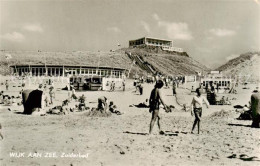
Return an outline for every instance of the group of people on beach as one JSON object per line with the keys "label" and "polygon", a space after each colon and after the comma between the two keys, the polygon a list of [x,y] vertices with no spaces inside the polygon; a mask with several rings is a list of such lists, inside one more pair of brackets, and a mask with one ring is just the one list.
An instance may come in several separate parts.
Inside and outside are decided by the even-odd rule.
{"label": "group of people on beach", "polygon": [[[161,89],[164,85],[163,81],[161,80],[157,80],[153,90],[151,92],[149,102],[149,112],[153,113],[152,114],[151,122],[150,123],[149,134],[151,134],[155,123],[157,119],[157,124],[159,129],[159,133],[161,134],[165,134],[164,133],[161,129],[160,120],[161,119],[159,113],[160,104],[162,104],[166,112],[170,112],[169,108],[170,107],[166,105],[163,99]],[[206,106],[209,107],[209,103],[207,99],[203,96],[201,94],[202,92],[200,88],[197,88],[196,90],[196,94],[193,98],[191,104],[191,113],[192,117],[194,114],[195,118],[192,128],[191,132],[192,134],[195,128],[197,124],[198,127],[198,135],[200,131],[200,122],[201,120],[203,103],[206,103]]]}
{"label": "group of people on beach", "polygon": [[[156,79],[154,88],[151,92],[149,100],[145,103],[145,107],[149,107],[149,112],[152,113],[152,116],[149,129],[149,134],[151,134],[155,123],[157,119],[157,123],[160,133],[161,134],[165,133],[161,130],[160,122],[160,118],[161,120],[159,113],[160,104],[162,104],[166,112],[170,112],[170,107],[165,104],[162,94],[161,89],[164,85],[165,80],[161,79]],[[197,95],[193,97],[191,104],[191,115],[195,115],[195,119],[192,128],[192,134],[195,127],[197,124],[198,128],[198,134],[200,130],[200,124],[202,112],[202,108],[203,102],[206,103],[207,107],[209,106],[209,102],[208,101],[205,97],[201,95],[201,89],[197,88],[199,89],[196,89],[196,93]],[[108,99],[104,96],[98,98],[98,104],[97,109],[101,111],[105,111],[109,110],[109,111],[118,115],[122,113],[117,109],[117,107],[112,100],[108,105]],[[45,104],[44,105],[46,106],[53,105],[55,97],[55,90],[53,85],[49,86],[49,90],[47,93],[47,89],[46,85],[40,84],[38,88],[38,89],[43,91],[43,100]],[[77,100],[78,98],[76,94],[75,89],[72,87],[68,92],[68,102],[62,105],[66,105],[69,102],[74,99]],[[136,90],[139,90],[140,94],[141,95],[142,95],[143,87],[141,83],[142,80],[135,80],[134,83]],[[173,81],[172,83],[173,95],[176,95],[177,82]],[[84,106],[85,108],[85,99],[84,94],[82,98],[81,96],[79,99],[83,99],[84,98],[84,101],[80,101],[79,108],[80,109]],[[110,91],[114,91],[114,85],[112,81],[111,87]],[[125,84],[124,82],[123,89],[125,89]],[[8,89],[9,84],[6,88],[8,91]],[[6,80],[6,84],[8,83]],[[169,86],[168,84],[165,86]]]}

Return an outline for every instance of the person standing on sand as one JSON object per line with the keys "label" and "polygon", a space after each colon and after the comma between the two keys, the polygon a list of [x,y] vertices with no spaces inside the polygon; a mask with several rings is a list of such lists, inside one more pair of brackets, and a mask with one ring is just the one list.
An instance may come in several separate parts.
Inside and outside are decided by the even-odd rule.
{"label": "person standing on sand", "polygon": [[115,91],[115,81],[112,81],[112,90]]}
{"label": "person standing on sand", "polygon": [[123,81],[122,84],[123,91],[125,91],[125,81]]}
{"label": "person standing on sand", "polygon": [[50,101],[51,106],[53,104],[53,100],[55,97],[54,87],[52,86],[51,86],[49,91]]}
{"label": "person standing on sand", "polygon": [[198,133],[199,135],[200,128],[200,124],[202,112],[202,106],[203,102],[205,102],[207,106],[208,109],[209,107],[209,103],[207,99],[203,96],[201,96],[201,91],[198,87],[196,90],[197,95],[193,97],[191,104],[191,113],[192,117],[194,113],[195,117],[195,121],[194,121],[191,133],[193,134],[193,131],[197,123],[198,127]]}
{"label": "person standing on sand", "polygon": [[176,80],[173,80],[172,86],[173,96],[177,95],[176,94]]}
{"label": "person standing on sand", "polygon": [[76,91],[75,93],[75,88],[73,86],[72,89],[71,94],[72,92],[71,97],[71,99],[73,99],[77,100]]}
{"label": "person standing on sand", "polygon": [[152,132],[153,127],[156,120],[158,119],[157,123],[158,125],[160,135],[165,133],[161,130],[160,125],[159,108],[160,103],[163,104],[165,110],[168,111],[167,106],[164,102],[162,98],[161,91],[160,89],[164,86],[162,85],[164,85],[162,80],[158,80],[154,88],[151,93],[149,103],[150,108],[149,112],[153,113],[152,114],[152,116],[150,124],[149,134],[153,133]]}
{"label": "person standing on sand", "polygon": [[7,79],[5,85],[6,85],[6,89],[8,92],[9,85],[8,81]]}

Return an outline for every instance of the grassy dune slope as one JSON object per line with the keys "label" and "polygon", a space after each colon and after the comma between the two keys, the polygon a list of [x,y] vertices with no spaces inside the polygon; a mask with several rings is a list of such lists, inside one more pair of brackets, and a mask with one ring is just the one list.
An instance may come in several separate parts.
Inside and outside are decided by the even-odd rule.
{"label": "grassy dune slope", "polygon": [[142,49],[134,48],[129,48],[124,51],[132,52],[130,53],[134,54],[139,55],[146,61],[150,64],[158,71],[164,74],[171,75],[171,74],[176,75],[184,75],[195,74],[198,72],[208,71],[209,69],[195,60],[190,57],[189,57],[187,53],[171,53],[163,51],[154,50],[150,50],[146,48]]}
{"label": "grassy dune slope", "polygon": [[259,81],[260,80],[259,75],[260,77],[260,52],[248,52],[250,53],[241,54],[240,56],[229,61],[225,64],[216,69],[219,70],[226,74],[235,76],[236,75],[245,75],[249,76],[249,80],[255,81]]}

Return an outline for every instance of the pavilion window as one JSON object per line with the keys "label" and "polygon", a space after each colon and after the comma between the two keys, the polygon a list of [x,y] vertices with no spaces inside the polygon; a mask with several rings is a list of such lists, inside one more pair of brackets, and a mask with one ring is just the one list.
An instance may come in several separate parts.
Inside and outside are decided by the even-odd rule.
{"label": "pavilion window", "polygon": [[19,67],[18,72],[20,76],[21,74],[21,69]]}
{"label": "pavilion window", "polygon": [[56,72],[56,70],[55,72],[56,68],[52,68],[52,75],[55,76]]}
{"label": "pavilion window", "polygon": [[105,71],[103,70],[101,70],[101,75],[104,76],[105,75]]}
{"label": "pavilion window", "polygon": [[41,74],[41,68],[38,68],[37,71],[37,76],[40,76]]}
{"label": "pavilion window", "polygon": [[59,72],[60,68],[56,68],[56,76],[59,76]]}

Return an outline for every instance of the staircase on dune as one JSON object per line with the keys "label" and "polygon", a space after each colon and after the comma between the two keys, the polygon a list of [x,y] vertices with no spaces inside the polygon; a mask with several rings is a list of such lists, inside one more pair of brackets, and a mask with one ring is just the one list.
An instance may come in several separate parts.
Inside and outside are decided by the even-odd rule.
{"label": "staircase on dune", "polygon": [[140,55],[136,54],[133,54],[126,51],[127,52],[125,52],[128,57],[137,65],[143,70],[145,70],[147,73],[154,74],[157,72],[152,65],[147,62],[148,61],[143,60],[143,59]]}

